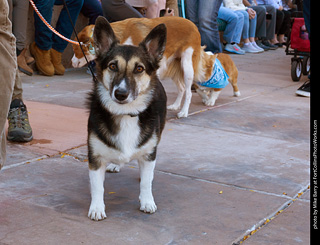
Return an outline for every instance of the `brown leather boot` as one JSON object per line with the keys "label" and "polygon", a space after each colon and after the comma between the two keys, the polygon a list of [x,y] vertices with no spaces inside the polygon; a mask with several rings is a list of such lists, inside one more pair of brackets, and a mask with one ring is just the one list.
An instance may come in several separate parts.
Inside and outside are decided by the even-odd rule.
{"label": "brown leather boot", "polygon": [[35,61],[33,57],[26,51],[28,50],[26,47],[25,57],[27,65],[29,66],[35,63]]}
{"label": "brown leather boot", "polygon": [[65,67],[62,65],[61,61],[62,57],[62,53],[55,50],[56,49],[51,49],[51,60],[54,67],[54,71],[56,75],[64,75],[65,71]]}
{"label": "brown leather boot", "polygon": [[17,59],[18,69],[22,72],[30,76],[32,76],[33,72],[33,71],[27,64],[25,55],[26,51],[26,49],[23,49],[19,55],[18,55]]}
{"label": "brown leather boot", "polygon": [[36,46],[35,42],[33,42],[30,46],[30,51],[34,58],[36,62],[36,65],[39,71],[45,75],[48,76],[53,76],[54,74],[54,67],[51,61],[51,59],[50,50],[42,50]]}

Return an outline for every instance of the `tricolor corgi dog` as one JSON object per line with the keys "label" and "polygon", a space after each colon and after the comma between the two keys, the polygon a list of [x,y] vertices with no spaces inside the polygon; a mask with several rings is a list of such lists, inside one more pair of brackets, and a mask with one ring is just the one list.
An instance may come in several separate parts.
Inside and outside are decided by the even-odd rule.
{"label": "tricolor corgi dog", "polygon": [[97,78],[94,82],[92,91],[89,98],[90,113],[88,123],[88,146],[89,174],[91,190],[91,203],[88,214],[89,218],[96,221],[106,218],[104,199],[104,182],[106,170],[113,172],[119,172],[121,166],[133,159],[138,159],[140,171],[140,210],[147,213],[154,213],[157,209],[152,193],[152,183],[156,159],[157,148],[166,121],[166,94],[162,85],[158,78],[157,73],[166,45],[166,28],[164,24],[157,25],[137,46],[120,44],[107,20],[103,17],[97,17],[93,38],[96,52],[97,72]]}
{"label": "tricolor corgi dog", "polygon": [[[137,46],[155,26],[164,23],[167,29],[167,42],[165,51],[158,70],[159,79],[171,78],[176,84],[178,91],[178,95],[174,103],[166,108],[173,110],[179,110],[185,93],[184,103],[181,109],[177,114],[178,118],[183,117],[187,117],[192,96],[191,87],[193,83],[196,85],[198,94],[202,97],[203,102],[208,106],[213,106],[221,91],[228,81],[232,84],[235,96],[239,96],[240,94],[237,84],[238,70],[229,55],[225,54],[210,54],[206,53],[201,45],[201,39],[200,34],[196,26],[190,21],[180,17],[169,16],[151,19],[145,18],[132,18],[112,23],[111,24],[115,34],[121,44],[128,44]],[[95,28],[93,24],[83,29],[79,34],[79,41],[84,43],[83,49],[85,54],[89,60],[95,59],[92,34]],[[213,74],[215,70],[216,58],[218,58],[222,66],[228,75],[228,79],[224,77],[227,81],[222,85],[215,86],[213,80],[219,80],[220,78],[213,78]],[[74,51],[74,55],[72,59],[72,63],[74,67],[80,67],[86,64],[85,59],[79,46],[73,45]]]}

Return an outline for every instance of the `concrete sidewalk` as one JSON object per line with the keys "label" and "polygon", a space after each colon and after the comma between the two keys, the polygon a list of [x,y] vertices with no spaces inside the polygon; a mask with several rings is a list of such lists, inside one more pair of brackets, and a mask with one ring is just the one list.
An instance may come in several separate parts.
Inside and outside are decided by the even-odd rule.
{"label": "concrete sidewalk", "polygon": [[[8,143],[8,162],[0,173],[0,244],[167,244],[291,244],[310,244],[309,157],[310,98],[296,96],[295,91],[307,79],[305,75],[298,84],[292,81],[290,75],[291,68],[290,57],[285,55],[284,48],[259,54],[231,55],[239,69],[238,82],[242,97],[233,97],[231,85],[223,90],[214,107],[205,107],[197,94],[193,94],[190,116],[184,119],[175,119],[176,112],[168,111],[168,119],[159,147],[153,189],[158,211],[151,215],[139,212],[139,170],[136,162],[132,162],[122,169],[119,174],[106,173],[105,196],[107,220],[95,223],[87,218],[90,201],[86,140],[86,128],[88,112],[85,106],[86,95],[91,89],[91,77],[86,73],[86,69],[70,70],[63,76],[46,77],[37,75],[31,77],[23,76],[24,96],[34,134],[34,141],[23,144]],[[170,81],[163,81],[170,105],[176,99],[176,88]]]}

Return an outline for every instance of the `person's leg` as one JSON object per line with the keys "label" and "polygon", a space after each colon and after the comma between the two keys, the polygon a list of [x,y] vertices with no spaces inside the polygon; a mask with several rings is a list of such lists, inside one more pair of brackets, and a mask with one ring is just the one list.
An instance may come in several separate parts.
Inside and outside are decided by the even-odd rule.
{"label": "person's leg", "polygon": [[284,13],[281,11],[277,9],[276,12],[276,27],[275,34],[279,34],[280,29],[281,29],[284,18]]}
{"label": "person's leg", "polygon": [[84,0],[83,6],[81,10],[81,13],[85,16],[89,18],[89,22],[88,25],[96,24],[95,23],[95,21],[98,16],[103,16],[103,13],[101,3],[99,0]]}
{"label": "person's leg", "polygon": [[[56,25],[56,29],[59,33],[68,38],[70,38],[72,34],[73,30],[72,24],[71,24],[66,7],[63,7],[61,11]],[[83,0],[65,0],[66,4],[68,8],[72,22],[75,25],[77,19],[81,9],[83,5]],[[68,42],[62,39],[53,33],[52,34],[52,42],[53,40],[52,48],[57,51],[62,53],[68,44]],[[62,0],[55,0],[55,5],[63,5],[64,1]]]}
{"label": "person's leg", "polygon": [[0,72],[1,76],[0,83],[0,144],[0,170],[5,163],[6,157],[6,134],[5,136],[6,128],[6,122],[10,105],[16,72],[17,68],[16,55],[16,41],[14,36],[12,33],[12,27],[8,17],[9,11],[8,1],[4,0],[0,0],[0,12],[1,10],[0,19]]}
{"label": "person's leg", "polygon": [[[38,48],[42,50],[50,50],[52,46],[52,32],[42,21],[39,17],[35,11],[34,15],[35,35],[35,42]],[[34,2],[39,11],[48,23],[51,23],[52,13],[54,2],[56,0],[34,0]]]}
{"label": "person's leg", "polygon": [[[75,24],[81,9],[83,5],[83,0],[65,0],[67,8],[64,6],[61,11],[56,25],[56,30],[61,34],[67,38],[71,37],[73,30],[72,22],[74,26]],[[58,75],[62,75],[65,73],[65,69],[61,62],[62,62],[62,54],[64,50],[69,43],[56,35],[56,34],[52,33],[52,40],[53,42],[51,51],[50,49],[51,56],[51,60],[54,67],[54,74]],[[64,5],[64,0],[56,0],[55,3],[57,5]],[[70,18],[69,16],[70,13]]]}
{"label": "person's leg", "polygon": [[281,11],[277,9],[276,12],[276,28],[274,37],[271,41],[272,44],[278,45],[279,43],[278,39],[278,35],[282,25],[284,18],[284,13]]}
{"label": "person's leg", "polygon": [[12,0],[8,0],[9,6],[9,10],[10,12],[9,17],[12,23],[12,29],[13,33],[16,38],[16,51],[18,67],[20,71],[28,75],[33,75],[33,70],[27,65],[35,61],[32,57],[26,55],[26,33],[27,29],[28,17],[29,2],[27,1]]}
{"label": "person's leg", "polygon": [[199,18],[198,14],[199,4],[197,0],[189,0],[185,1],[186,18],[187,18],[191,21],[199,28]]}
{"label": "person's leg", "polygon": [[13,10],[14,10],[12,14],[13,32],[16,38],[16,48],[19,50],[23,50],[26,46],[26,35],[28,19],[29,2],[28,1],[24,1],[14,0],[13,3]]}
{"label": "person's leg", "polygon": [[242,32],[242,36],[244,43],[249,43],[249,14],[248,15],[247,11],[243,10],[239,10],[235,11],[237,14],[241,14],[242,15],[244,20]]}
{"label": "person's leg", "polygon": [[[242,14],[244,18],[244,25],[242,33],[242,37],[244,42],[242,49],[243,50],[248,53],[258,53],[264,51],[259,48],[259,49],[251,44],[252,39],[254,43],[254,37],[256,25],[254,24],[257,22],[253,21],[253,26],[250,21],[248,12],[244,10],[237,10],[239,11],[234,11],[238,13],[238,14]],[[253,19],[254,20],[257,20],[255,19],[257,18]],[[253,34],[253,38],[252,36]]]}
{"label": "person's leg", "polygon": [[276,8],[271,5],[263,5],[261,6],[265,7],[267,13],[271,15],[271,19],[266,22],[268,22],[270,23],[267,23],[266,36],[266,40],[272,40],[274,37],[276,25]]}
{"label": "person's leg", "polygon": [[223,34],[224,39],[227,43],[225,46],[225,50],[229,52],[238,54],[242,54],[246,53],[236,44],[240,43],[242,30],[243,26],[243,16],[244,15],[235,13],[234,11],[228,8],[222,7],[221,7],[218,14],[218,18],[223,20],[223,21],[227,22],[226,28],[224,31],[224,36]]}
{"label": "person's leg", "polygon": [[[36,67],[43,75],[50,76],[54,75],[54,67],[51,60],[50,50],[52,46],[52,32],[43,22],[39,17],[35,11],[34,16],[35,37],[35,41],[30,46],[30,52],[34,58],[36,62]],[[51,22],[53,6],[54,4],[54,0],[34,0],[34,2],[44,19],[49,23]]]}
{"label": "person's leg", "polygon": [[303,14],[305,22],[306,28],[309,34],[310,37],[310,0],[304,0],[303,3]]}
{"label": "person's leg", "polygon": [[219,10],[218,15],[218,19],[220,19],[226,22],[227,23],[226,28],[223,32],[223,38],[227,43],[231,43],[234,42],[233,37],[235,32],[238,31],[239,28],[237,28],[238,18],[237,14],[236,14],[230,9],[225,7],[221,7]]}
{"label": "person's leg", "polygon": [[284,17],[283,22],[278,34],[279,36],[279,40],[280,44],[284,44],[285,43],[285,39],[284,38],[286,34],[287,36],[290,30],[291,22],[291,13],[288,11],[284,10],[280,11],[284,14]]}
{"label": "person's leg", "polygon": [[259,52],[264,52],[264,49],[258,46],[256,42],[255,43],[256,31],[257,16],[257,14],[254,18],[249,20],[249,37],[250,43],[253,48]]}
{"label": "person's leg", "polygon": [[257,20],[257,16],[254,17],[256,18],[250,19],[249,20],[249,38],[250,42],[254,42],[255,41],[256,27]]}
{"label": "person's leg", "polygon": [[205,50],[210,51],[214,53],[218,52],[222,52],[221,46],[220,43],[220,39],[217,22],[216,21],[219,9],[221,5],[222,1],[223,0],[210,0],[212,1],[204,0],[199,0],[198,17],[199,15],[199,31],[201,35],[201,44],[207,46]]}
{"label": "person's leg", "polygon": [[17,99],[23,100],[22,95],[23,94],[22,83],[21,78],[19,74],[18,70],[17,70],[14,81],[15,81],[14,84],[14,88],[12,96],[12,100]]}
{"label": "person's leg", "polygon": [[262,46],[259,46],[267,50],[274,50],[278,48],[278,46],[270,43],[270,40],[274,39],[276,22],[276,8],[271,5],[258,5],[259,7],[263,7],[271,18],[266,20],[266,36],[261,38],[262,39],[261,42]]}
{"label": "person's leg", "polygon": [[101,0],[102,7],[104,16],[111,22],[123,20],[129,18],[142,18],[143,16],[141,13],[125,2],[125,0]]}
{"label": "person's leg", "polygon": [[264,7],[258,6],[252,6],[249,8],[251,8],[256,11],[257,20],[256,27],[256,35],[254,35],[258,38],[265,38],[266,36],[266,10]]}

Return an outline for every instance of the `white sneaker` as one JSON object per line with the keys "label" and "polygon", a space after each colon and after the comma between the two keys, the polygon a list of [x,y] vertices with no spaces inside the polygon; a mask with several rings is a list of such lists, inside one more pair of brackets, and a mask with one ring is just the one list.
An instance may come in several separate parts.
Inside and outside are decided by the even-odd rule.
{"label": "white sneaker", "polygon": [[252,46],[258,50],[260,52],[264,52],[264,49],[263,49],[256,44],[256,42],[251,42]]}
{"label": "white sneaker", "polygon": [[244,52],[237,44],[233,44],[233,45],[229,43],[225,46],[225,50],[229,52],[242,55],[245,54],[245,50]]}
{"label": "white sneaker", "polygon": [[243,50],[247,53],[259,53],[260,51],[255,48],[251,43],[244,43],[243,48],[242,46],[242,50]]}

